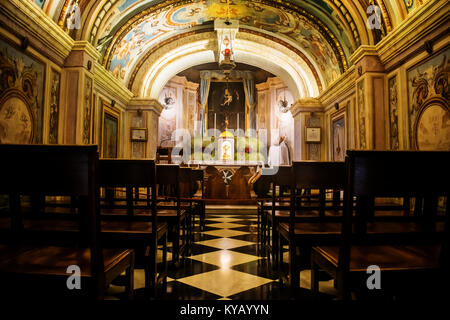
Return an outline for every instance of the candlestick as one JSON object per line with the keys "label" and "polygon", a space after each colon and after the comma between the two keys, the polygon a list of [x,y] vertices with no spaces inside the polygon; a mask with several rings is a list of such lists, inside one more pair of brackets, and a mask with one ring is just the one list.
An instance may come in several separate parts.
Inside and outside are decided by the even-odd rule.
{"label": "candlestick", "polygon": [[237,113],[237,130],[239,130],[239,113]]}
{"label": "candlestick", "polygon": [[216,112],[214,115],[214,131],[216,131]]}

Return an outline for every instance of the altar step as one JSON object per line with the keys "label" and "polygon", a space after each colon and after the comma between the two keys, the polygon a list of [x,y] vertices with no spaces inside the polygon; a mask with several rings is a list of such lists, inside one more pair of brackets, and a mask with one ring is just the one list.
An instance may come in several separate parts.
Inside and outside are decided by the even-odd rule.
{"label": "altar step", "polygon": [[257,206],[255,205],[206,205],[206,213],[208,214],[217,213],[221,214],[225,213],[230,214],[257,214]]}

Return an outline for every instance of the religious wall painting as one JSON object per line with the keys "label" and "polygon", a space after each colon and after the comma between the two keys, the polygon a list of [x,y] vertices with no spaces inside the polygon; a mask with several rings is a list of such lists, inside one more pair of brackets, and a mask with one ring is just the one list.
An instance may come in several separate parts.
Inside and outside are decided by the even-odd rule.
{"label": "religious wall painting", "polygon": [[60,85],[61,77],[60,73],[53,69],[52,69],[50,77],[51,86],[50,93],[50,101],[49,124],[49,144],[57,144],[58,142],[59,119],[60,109]]}
{"label": "religious wall painting", "polygon": [[8,44],[0,40],[0,143],[16,143],[20,144],[33,143],[42,143],[43,109],[44,71],[44,65],[26,54],[19,51]]}
{"label": "religious wall painting", "polygon": [[178,100],[177,91],[177,87],[165,86],[160,95],[159,102],[163,105],[163,109],[159,118],[158,129],[158,146],[173,146],[172,137],[172,133],[177,129],[176,124],[176,118],[177,112],[176,107]]}
{"label": "religious wall painting", "polygon": [[[117,78],[125,80],[142,53],[168,37],[180,32],[180,30],[201,24],[219,18],[227,18],[226,2],[220,1],[203,0],[190,3],[177,3],[166,6],[161,10],[157,10],[143,19],[114,44],[112,48],[110,59],[107,63],[109,69]],[[296,12],[246,0],[235,0],[230,3],[230,15],[232,19],[238,19],[241,24],[276,33],[298,43],[307,53],[309,58],[314,60],[324,76],[326,82],[330,83],[337,79],[344,69],[345,57],[341,57],[339,51],[333,48],[314,22],[309,20]],[[111,40],[112,36],[105,34],[100,39],[101,44],[106,39]],[[340,45],[335,41],[334,46]]]}
{"label": "religious wall painting", "polygon": [[83,144],[89,144],[91,139],[91,126],[92,104],[92,79],[86,76],[85,81],[85,85],[83,113]]}
{"label": "religious wall painting", "polygon": [[266,93],[264,92],[265,93],[258,94],[257,108],[256,112],[257,116],[257,128],[260,129],[265,129],[266,127]]}
{"label": "religious wall painting", "polygon": [[411,144],[412,148],[420,150],[450,150],[449,133],[450,92],[449,87],[450,61],[449,62],[450,49],[437,54],[430,59],[408,70],[409,125]]}
{"label": "religious wall painting", "polygon": [[210,85],[210,89],[208,97],[207,114],[207,128],[211,130],[215,128],[221,132],[225,131],[226,128],[236,130],[238,127],[245,131],[246,127],[246,98],[242,81],[232,82],[218,82],[212,81]]}
{"label": "religious wall painting", "polygon": [[293,105],[294,99],[291,92],[285,87],[283,88],[276,88],[276,103],[275,114],[277,118],[278,123],[279,135],[284,138],[286,144],[291,154],[292,154],[292,150],[294,134],[294,119],[290,111],[290,107]]}
{"label": "religious wall painting", "polygon": [[120,111],[113,108],[103,101],[102,104],[102,158],[117,158],[119,151],[119,145],[120,115]]}
{"label": "religious wall painting", "polygon": [[43,8],[45,4],[46,0],[34,0],[35,3],[38,7]]}
{"label": "religious wall painting", "polygon": [[358,117],[359,145],[361,149],[367,149],[366,126],[366,110],[365,106],[364,89],[364,80],[361,80],[361,81],[357,83],[357,87],[358,111]]}
{"label": "religious wall painting", "polygon": [[406,10],[408,13],[412,12],[416,7],[416,0],[403,0]]}
{"label": "religious wall painting", "polygon": [[398,95],[397,80],[397,76],[393,76],[395,77],[390,78],[388,82],[389,98],[389,106],[388,104],[389,109],[390,137],[390,148],[393,150],[399,150],[399,133],[398,110]]}
{"label": "religious wall painting", "polygon": [[186,109],[187,115],[187,128],[190,132],[192,135],[194,131],[194,127],[196,119],[196,105],[197,107],[196,92],[194,91],[188,91],[187,95],[187,111]]}
{"label": "religious wall painting", "polygon": [[34,0],[35,4],[42,9],[44,6],[46,2],[46,0]]}
{"label": "religious wall painting", "polygon": [[418,118],[415,130],[415,145],[418,150],[429,150],[450,151],[450,106],[443,101],[437,99],[429,102],[424,108]]}
{"label": "religious wall painting", "polygon": [[347,147],[346,146],[346,140],[345,117],[345,113],[341,113],[341,114],[333,117],[332,120],[332,161],[344,161]]}

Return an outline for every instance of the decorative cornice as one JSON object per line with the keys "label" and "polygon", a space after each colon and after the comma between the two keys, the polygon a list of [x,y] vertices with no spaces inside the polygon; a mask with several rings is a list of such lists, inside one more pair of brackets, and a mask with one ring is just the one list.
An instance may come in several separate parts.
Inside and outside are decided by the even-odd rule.
{"label": "decorative cornice", "polygon": [[94,46],[87,41],[83,40],[79,41],[75,41],[73,46],[72,49],[74,51],[82,51],[86,52],[89,56],[93,58],[94,60],[99,61],[101,57],[101,53],[98,52]]}
{"label": "decorative cornice", "polygon": [[31,1],[15,0],[9,0],[7,1],[2,1],[0,7],[0,14],[2,14],[13,23],[27,31],[28,35],[35,38],[63,61],[66,59],[72,49],[74,43],[73,39],[58,26],[44,11],[39,8]]}
{"label": "decorative cornice", "polygon": [[350,60],[352,63],[354,65],[359,62],[362,58],[369,55],[372,56],[378,56],[378,53],[376,47],[371,45],[361,45],[361,46],[357,48],[353,54],[351,55]]}
{"label": "decorative cornice", "polygon": [[353,89],[354,89],[355,85],[356,76],[355,71],[355,67],[353,66],[347,70],[339,79],[334,82],[323,92],[321,94],[318,98],[322,105],[326,106],[333,102],[336,98]]}
{"label": "decorative cornice", "polygon": [[123,103],[121,104],[127,105],[130,100],[133,96],[133,93],[126,88],[120,80],[115,78],[112,74],[103,67],[100,63],[96,62],[94,71],[95,77],[95,84],[103,88],[112,95],[119,101]]}
{"label": "decorative cornice", "polygon": [[321,103],[318,99],[314,98],[304,98],[296,101],[293,105],[290,110],[293,117],[296,117],[299,113],[304,112],[323,112],[323,107]]}
{"label": "decorative cornice", "polygon": [[[403,21],[391,32],[379,42],[376,46],[377,51],[379,55],[381,63],[385,64],[393,60],[400,54],[414,45],[428,34],[442,25],[448,24],[450,19],[448,13],[450,10],[450,1],[432,0],[418,8]],[[410,31],[414,29],[414,33]]]}
{"label": "decorative cornice", "polygon": [[157,100],[156,99],[136,98],[132,98],[129,102],[127,108],[127,110],[134,110],[151,111],[155,113],[155,114],[159,116],[164,108],[161,103]]}

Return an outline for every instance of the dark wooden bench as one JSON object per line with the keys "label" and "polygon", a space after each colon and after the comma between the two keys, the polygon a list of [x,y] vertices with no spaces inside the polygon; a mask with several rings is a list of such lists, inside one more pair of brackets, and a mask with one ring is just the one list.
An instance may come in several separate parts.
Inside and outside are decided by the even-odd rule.
{"label": "dark wooden bench", "polygon": [[199,226],[201,231],[205,230],[204,229],[205,224],[206,206],[205,208],[206,203],[204,199],[205,195],[204,176],[204,170],[200,168],[192,168],[191,175],[191,184],[195,185],[199,184],[200,188],[200,197],[198,194],[198,186],[194,187],[191,191],[191,197],[194,197],[193,205],[194,205],[192,212],[192,222],[194,227],[195,221],[195,217],[198,216],[199,218]]}
{"label": "dark wooden bench", "polygon": [[169,238],[172,242],[172,263],[175,264],[180,261],[180,257],[184,258],[189,248],[190,230],[190,210],[191,206],[190,202],[181,202],[180,185],[181,169],[179,165],[171,164],[159,164],[156,166],[157,176],[157,206],[158,218],[162,221],[167,222],[169,226]]}
{"label": "dark wooden bench", "polygon": [[[126,288],[127,297],[131,298],[133,294],[134,250],[125,249],[105,249],[101,246],[98,204],[98,155],[96,146],[53,146],[31,145],[0,145],[0,163],[1,169],[0,194],[7,194],[9,198],[10,229],[8,242],[1,246],[2,258],[0,262],[0,281],[4,290],[18,294],[22,297],[28,293],[36,300],[50,296],[58,298],[69,296],[85,297],[86,295],[103,300],[106,286],[126,270],[127,277]],[[29,218],[33,225],[46,217],[39,214],[38,208],[31,207],[30,213],[22,212],[22,201],[25,195],[37,196],[67,196],[76,198],[76,219],[64,222],[70,230],[66,233],[67,241],[72,242],[73,246],[62,246],[59,238],[41,236],[47,232],[36,228],[32,232],[28,232],[23,218]],[[67,268],[72,265],[79,266],[81,273],[81,290],[69,290],[65,283],[68,277]]]}
{"label": "dark wooden bench", "polygon": [[[448,167],[450,160],[450,152],[388,151],[348,151],[346,161],[346,177],[344,218],[341,225],[340,246],[333,245],[312,247],[311,266],[312,270],[311,287],[314,294],[318,293],[318,269],[324,270],[335,279],[340,299],[350,299],[352,290],[362,296],[371,295],[366,285],[368,266],[375,265],[380,268],[384,295],[408,294],[414,288],[407,283],[433,283],[432,289],[448,278],[449,257],[448,253],[449,239],[449,208],[448,201],[445,211],[445,232],[439,232],[440,217],[437,213],[437,197],[445,196],[448,200],[450,175]],[[419,199],[422,206],[414,208],[417,219],[413,222],[419,224],[419,228],[414,228],[409,232],[398,234],[397,230],[403,226],[405,231],[409,229],[410,219],[401,219],[398,215],[380,223],[393,223],[393,235],[369,231],[373,222],[373,209],[371,205],[373,197],[409,197]],[[353,197],[359,198],[356,208],[353,204]],[[421,299],[434,292],[428,292]],[[387,228],[382,226],[381,230]]]}
{"label": "dark wooden bench", "polygon": [[[283,217],[279,217],[278,231],[279,237],[277,241],[280,248],[286,243],[289,248],[288,272],[284,271],[283,258],[283,250],[279,250],[278,267],[281,281],[288,280],[293,295],[298,291],[300,266],[305,266],[309,260],[311,246],[316,243],[334,243],[340,232],[340,222],[342,218],[342,202],[334,196],[344,189],[345,181],[345,162],[327,162],[303,161],[293,163],[290,175],[292,193],[289,212],[284,212]],[[319,201],[316,202],[316,206],[306,206],[297,200],[296,189],[320,190]],[[327,203],[325,196],[326,191],[332,191],[333,198]]]}
{"label": "dark wooden bench", "polygon": [[[143,257],[143,264],[145,272],[145,285],[146,291],[149,295],[156,296],[158,284],[163,283],[165,286],[167,279],[167,252],[168,226],[166,222],[159,222],[157,218],[156,201],[156,168],[154,160],[134,160],[112,159],[104,159],[99,161],[99,174],[100,188],[125,188],[127,197],[125,210],[120,206],[114,209],[114,201],[101,209],[101,231],[104,244],[113,247],[122,247],[135,249],[138,258]],[[150,202],[147,207],[143,207],[132,195],[133,190],[139,190],[139,188],[149,191],[151,195]],[[158,244],[162,244],[162,258],[161,269],[157,269],[157,252]]]}
{"label": "dark wooden bench", "polygon": [[290,187],[292,183],[292,166],[279,166],[277,173],[271,176],[271,202],[263,202],[261,210],[262,210],[262,230],[264,247],[265,247],[268,259],[272,258],[272,265],[275,269],[278,265],[278,231],[277,226],[280,219],[283,216],[289,217],[290,208],[291,204]]}

